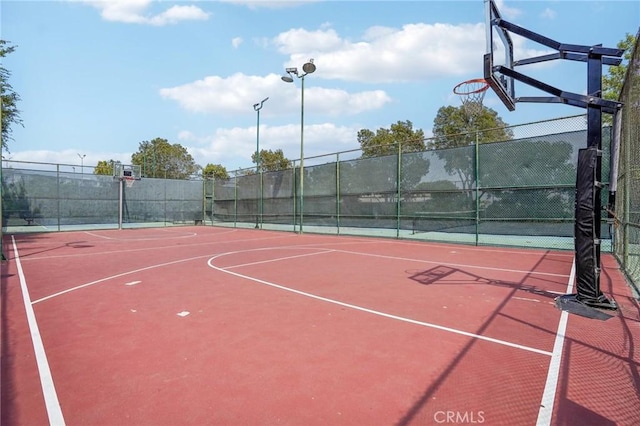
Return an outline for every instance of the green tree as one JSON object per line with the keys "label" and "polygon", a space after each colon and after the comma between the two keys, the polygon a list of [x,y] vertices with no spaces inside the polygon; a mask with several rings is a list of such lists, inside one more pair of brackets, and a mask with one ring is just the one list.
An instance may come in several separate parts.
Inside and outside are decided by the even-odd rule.
{"label": "green tree", "polygon": [[397,121],[388,128],[378,128],[375,133],[369,129],[361,129],[356,136],[362,151],[361,159],[340,163],[341,181],[341,194],[349,195],[343,198],[343,208],[353,214],[372,215],[376,216],[393,214],[397,206],[398,189],[400,189],[402,200],[412,199],[417,184],[428,173],[430,161],[421,153],[425,151],[424,132],[420,129],[414,130],[412,121]]}
{"label": "green tree", "polygon": [[428,148],[435,149],[453,148],[472,145],[477,142],[482,143],[509,140],[513,138],[513,134],[512,130],[507,128],[508,125],[500,118],[495,110],[487,107],[483,107],[479,114],[474,117],[467,114],[463,106],[458,107],[450,106],[439,108],[434,121],[433,133],[434,137],[428,144]]}
{"label": "green tree", "polygon": [[230,178],[226,168],[224,166],[217,164],[213,164],[209,163],[203,168],[202,173],[204,177],[227,180]]}
{"label": "green tree", "polygon": [[400,121],[391,125],[389,129],[383,128],[379,128],[375,133],[368,129],[361,129],[356,136],[362,150],[362,158],[381,156],[394,154],[398,152],[397,146],[401,144],[402,148],[402,152],[417,152],[425,150],[424,136],[424,132],[420,129],[414,131],[412,122],[408,120],[406,121]]}
{"label": "green tree", "polygon": [[513,132],[492,108],[484,107],[474,118],[466,113],[463,107],[446,106],[439,109],[434,120],[433,139],[427,144],[429,149],[436,149],[437,157],[445,161],[444,169],[450,175],[457,175],[463,190],[469,190],[473,187],[474,175],[474,150],[469,147],[476,143],[480,144],[490,142],[506,141],[513,139]]}
{"label": "green tree", "polygon": [[491,144],[482,148],[479,176],[483,186],[496,187],[503,189],[483,191],[480,197],[487,218],[559,218],[572,219],[574,212],[574,199],[575,166],[573,160],[577,147],[581,145],[581,140],[575,141],[568,133],[565,140],[555,140],[557,135],[551,138],[539,137],[504,143]]}
{"label": "green tree", "polygon": [[[11,72],[0,65],[0,92],[1,114],[1,148],[8,151],[8,140],[12,139],[12,130],[11,126],[14,124],[23,125],[20,116],[20,112],[16,106],[20,99],[18,94],[14,92],[12,87],[9,83],[9,79]],[[6,40],[0,40],[0,58],[3,58],[15,50],[15,46],[10,46]]]}
{"label": "green tree", "polygon": [[610,66],[608,75],[604,75],[602,80],[603,86],[603,98],[617,101],[621,92],[625,77],[629,61],[633,52],[633,48],[636,42],[636,37],[629,33],[627,33],[624,39],[617,43],[617,47],[625,50],[623,57],[623,62],[618,66]]}
{"label": "green tree", "polygon": [[94,169],[94,174],[97,175],[113,175],[113,168],[114,160],[111,160],[107,161],[99,161]]}
{"label": "green tree", "polygon": [[[266,172],[273,171],[277,171],[290,169],[292,166],[292,162],[284,156],[283,152],[280,148],[274,151],[270,150],[260,150],[260,166],[261,170]],[[254,152],[251,157],[253,162],[257,164],[257,158]]]}
{"label": "green tree", "polygon": [[156,138],[150,141],[144,141],[140,143],[138,151],[132,155],[132,164],[141,166],[143,176],[173,179],[187,179],[196,172],[200,168],[195,162],[193,158],[183,146],[179,144],[170,144],[166,139],[160,138]]}

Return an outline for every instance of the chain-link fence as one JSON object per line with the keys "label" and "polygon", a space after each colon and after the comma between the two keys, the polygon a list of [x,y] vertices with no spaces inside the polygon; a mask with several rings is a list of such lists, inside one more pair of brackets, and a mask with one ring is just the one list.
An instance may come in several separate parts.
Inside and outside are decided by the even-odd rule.
{"label": "chain-link fence", "polygon": [[[120,213],[123,226],[164,226],[170,224],[188,224],[201,223],[204,216],[202,180],[178,180],[147,178],[135,182],[132,187],[128,187],[112,177],[93,174],[93,167],[80,167],[68,165],[22,162],[4,160],[2,172],[2,222],[4,230],[10,232],[34,232],[116,226],[120,225]],[[122,186],[122,203],[120,203],[120,192]]]}
{"label": "chain-link fence", "polygon": [[[366,158],[358,150],[305,159],[303,198],[299,186],[299,168],[258,174],[253,170],[239,170],[231,179],[214,181],[206,191],[209,198],[207,213],[213,222],[235,226],[251,226],[309,232],[380,235],[427,240],[487,244],[498,244],[573,249],[573,235],[575,183],[578,150],[586,146],[586,116],[575,116],[511,127],[495,134],[509,135],[505,139],[476,144],[489,138],[484,134],[455,135],[457,145],[466,140],[467,146],[407,153],[398,145],[394,155]],[[608,176],[610,128],[604,130],[603,176]],[[611,250],[609,227],[602,223],[603,250]],[[434,140],[426,140],[425,146],[435,145]]]}
{"label": "chain-link fence", "polygon": [[620,98],[624,105],[620,117],[620,143],[619,168],[617,180],[617,195],[615,215],[615,244],[614,251],[624,271],[637,288],[640,286],[640,122],[640,30],[636,36],[636,44],[630,61],[628,65],[626,77]]}
{"label": "chain-link fence", "polygon": [[[290,170],[257,173],[252,169],[234,171],[230,179],[202,180],[177,180],[145,178],[130,188],[123,186],[122,214],[125,226],[211,223],[219,225],[341,234],[385,236],[436,241],[573,249],[575,179],[578,150],[586,146],[586,116],[580,115],[510,127],[507,139],[475,144],[474,140],[487,140],[486,135],[475,134],[454,136],[471,142],[466,146],[406,153],[398,146],[394,155],[364,158],[360,149],[305,159],[303,201],[300,196],[300,170],[296,163]],[[2,217],[4,231],[15,232],[87,228],[118,225],[120,183],[109,176],[94,175],[92,168],[4,160],[3,165]],[[638,162],[638,61],[636,52],[625,93],[615,229],[615,251],[629,275],[637,279],[639,271],[640,166]],[[603,180],[609,176],[610,128],[604,128]],[[602,221],[603,251],[611,251],[611,225]]]}

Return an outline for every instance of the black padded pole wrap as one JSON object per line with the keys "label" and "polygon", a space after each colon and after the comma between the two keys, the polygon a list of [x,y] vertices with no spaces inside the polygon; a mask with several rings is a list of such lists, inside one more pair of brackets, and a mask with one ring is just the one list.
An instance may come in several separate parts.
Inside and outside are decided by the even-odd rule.
{"label": "black padded pole wrap", "polygon": [[575,200],[575,249],[577,301],[592,307],[614,309],[616,304],[612,304],[600,290],[600,217],[599,213],[601,208],[601,185],[596,178],[596,173],[601,153],[596,147],[591,147],[579,150]]}
{"label": "black padded pole wrap", "polygon": [[595,179],[598,154],[597,148],[579,149],[575,199],[575,232],[576,276],[576,283],[579,301],[589,302],[598,300],[602,294],[599,288],[599,270],[596,257],[599,241],[597,241],[594,209],[596,201],[600,196],[600,189]]}

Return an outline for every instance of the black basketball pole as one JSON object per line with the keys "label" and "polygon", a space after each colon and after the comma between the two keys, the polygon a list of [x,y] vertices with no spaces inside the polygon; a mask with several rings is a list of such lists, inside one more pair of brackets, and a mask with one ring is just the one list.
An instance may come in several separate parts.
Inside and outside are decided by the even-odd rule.
{"label": "black basketball pole", "polygon": [[[622,106],[619,102],[602,99],[602,65],[619,65],[624,51],[620,49],[602,47],[602,45],[586,46],[561,43],[506,21],[499,17],[495,10],[490,24],[556,50],[556,54],[547,55],[515,61],[511,67],[492,64],[492,52],[484,56],[484,72],[485,78],[510,111],[513,110],[516,102],[560,103],[585,108],[587,112],[587,147],[579,151],[576,182],[575,221],[575,260],[577,293],[560,296],[556,301],[557,306],[563,309],[595,318],[593,312],[585,312],[591,308],[617,310],[616,302],[608,300],[600,288],[601,257],[602,181],[602,113],[615,114]],[[513,70],[517,66],[526,65],[555,59],[563,59],[583,62],[587,62],[587,96],[564,91]],[[525,97],[511,98],[497,74],[509,77],[553,95],[549,97]]]}
{"label": "black basketball pole", "polygon": [[[587,104],[587,149],[594,153],[593,161],[586,161],[579,165],[578,174],[585,172],[593,177],[590,188],[585,188],[591,191],[592,201],[592,222],[592,230],[585,235],[584,230],[579,229],[580,224],[576,223],[575,247],[576,279],[577,293],[573,295],[565,295],[565,302],[575,298],[576,301],[591,307],[609,309],[617,309],[615,302],[611,301],[602,293],[600,285],[601,265],[601,252],[602,182],[602,107],[590,101],[593,99],[602,99],[602,55],[592,50],[588,53],[587,62],[587,89],[589,100]],[[576,192],[576,219],[577,223],[583,213],[578,210],[582,208],[579,197],[584,199],[577,181]]]}

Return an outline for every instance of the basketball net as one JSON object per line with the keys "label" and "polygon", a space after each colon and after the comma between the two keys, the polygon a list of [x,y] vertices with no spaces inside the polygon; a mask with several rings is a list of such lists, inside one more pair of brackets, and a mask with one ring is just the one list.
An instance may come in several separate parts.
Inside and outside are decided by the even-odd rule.
{"label": "basketball net", "polygon": [[135,179],[135,178],[127,176],[125,177],[123,177],[125,183],[128,188],[130,188],[134,185]]}
{"label": "basketball net", "polygon": [[486,92],[490,85],[483,79],[473,79],[461,83],[454,87],[454,93],[460,96],[464,109],[467,115],[473,118],[480,114],[483,108],[483,100]]}

